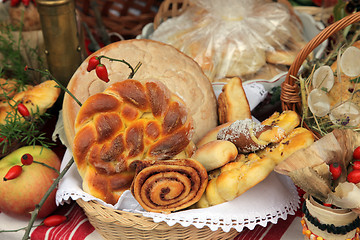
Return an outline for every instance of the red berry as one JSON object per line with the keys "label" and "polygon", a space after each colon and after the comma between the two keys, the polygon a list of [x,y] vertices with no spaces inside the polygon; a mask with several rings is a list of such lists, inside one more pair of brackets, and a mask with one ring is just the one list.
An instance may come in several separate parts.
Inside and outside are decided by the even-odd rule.
{"label": "red berry", "polygon": [[360,170],[360,161],[356,161],[352,162],[353,169],[356,170]]}
{"label": "red berry", "polygon": [[6,140],[6,137],[0,137],[0,143]]}
{"label": "red berry", "polygon": [[335,163],[330,164],[329,168],[332,175],[332,179],[335,180],[339,178],[341,174],[342,170],[340,165],[339,164],[335,162]]}
{"label": "red berry", "polygon": [[96,56],[94,56],[90,58],[88,64],[87,71],[89,72],[95,69],[98,64],[100,64],[100,62]]}
{"label": "red berry", "polygon": [[360,160],[360,146],[356,148],[353,153],[353,158],[357,160]]}
{"label": "red berry", "polygon": [[27,117],[30,116],[30,112],[29,111],[25,105],[21,103],[20,103],[17,105],[18,111],[23,117]]}
{"label": "red berry", "polygon": [[16,165],[12,167],[11,167],[3,179],[5,181],[17,178],[22,172],[22,167],[20,165]]}
{"label": "red berry", "polygon": [[67,217],[62,215],[54,215],[47,217],[44,221],[44,225],[50,227],[51,227],[59,225],[67,220]]}
{"label": "red berry", "polygon": [[99,78],[105,82],[109,82],[108,73],[106,67],[102,64],[98,64],[96,67],[96,73]]}
{"label": "red berry", "polygon": [[20,2],[20,0],[11,0],[10,5],[12,7],[13,7],[17,6]]}
{"label": "red berry", "polygon": [[30,1],[31,0],[22,0],[22,3],[25,4],[23,5],[27,7],[29,5]]}
{"label": "red berry", "polygon": [[32,164],[33,160],[33,158],[31,154],[25,153],[27,154],[25,154],[21,157],[21,161],[23,165],[28,165]]}
{"label": "red berry", "polygon": [[352,170],[347,176],[347,181],[352,183],[356,184],[360,182],[360,170],[355,169],[357,170]]}

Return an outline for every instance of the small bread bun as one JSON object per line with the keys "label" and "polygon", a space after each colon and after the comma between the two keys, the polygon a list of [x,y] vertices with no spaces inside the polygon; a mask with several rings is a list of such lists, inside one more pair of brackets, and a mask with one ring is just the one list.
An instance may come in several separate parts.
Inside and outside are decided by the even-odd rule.
{"label": "small bread bun", "polygon": [[222,91],[219,95],[218,100],[218,111],[219,123],[221,124],[238,120],[251,119],[251,112],[249,104],[245,92],[243,88],[242,81],[239,77],[235,77],[230,79],[228,83],[223,87]]}
{"label": "small bread bun", "polygon": [[212,129],[208,132],[197,142],[196,147],[199,148],[203,145],[209,142],[217,140],[217,135],[220,130],[224,128],[229,126],[233,122],[228,122],[223,124],[222,124]]}
{"label": "small bread bun", "polygon": [[232,143],[228,141],[220,140],[216,140],[207,143],[203,145],[198,149],[197,149],[192,158],[200,162],[204,166],[207,171],[210,171],[221,167],[229,162],[234,160],[238,154],[237,147]]}

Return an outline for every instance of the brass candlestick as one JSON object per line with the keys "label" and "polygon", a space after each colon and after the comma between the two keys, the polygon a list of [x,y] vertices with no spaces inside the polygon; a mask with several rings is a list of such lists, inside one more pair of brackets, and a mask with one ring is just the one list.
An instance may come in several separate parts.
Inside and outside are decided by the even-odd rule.
{"label": "brass candlestick", "polygon": [[83,47],[81,35],[77,25],[74,0],[37,0],[37,6],[40,17],[44,39],[45,47],[45,52],[49,69],[53,76],[63,84],[66,87],[70,79],[83,60]]}

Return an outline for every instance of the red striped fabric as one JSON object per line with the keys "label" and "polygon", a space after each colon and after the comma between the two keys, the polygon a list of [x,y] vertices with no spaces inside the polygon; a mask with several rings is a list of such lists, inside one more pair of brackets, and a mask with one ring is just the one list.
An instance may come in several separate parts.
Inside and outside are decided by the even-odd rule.
{"label": "red striped fabric", "polygon": [[69,220],[58,226],[52,227],[40,226],[34,229],[31,235],[31,240],[83,240],[95,230],[88,220],[82,209],[75,203],[71,203],[73,204],[69,204],[59,207],[58,209],[54,214],[66,215]]}

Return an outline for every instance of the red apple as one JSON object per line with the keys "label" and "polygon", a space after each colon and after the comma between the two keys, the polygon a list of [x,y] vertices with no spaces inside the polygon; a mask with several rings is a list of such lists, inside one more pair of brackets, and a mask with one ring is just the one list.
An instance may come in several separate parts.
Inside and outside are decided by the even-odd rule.
{"label": "red apple", "polygon": [[[29,218],[35,207],[40,201],[53,182],[58,176],[58,174],[55,170],[35,162],[41,162],[58,170],[60,169],[60,164],[61,162],[57,155],[51,150],[40,146],[25,146],[16,150],[0,160],[0,211],[8,215],[21,218]],[[34,160],[32,164],[22,166],[22,171],[20,175],[14,179],[4,181],[4,177],[12,166],[17,165],[22,165],[21,158],[26,153],[31,154]],[[56,208],[55,198],[56,188],[50,195],[41,209],[38,215],[38,218],[44,218],[53,212]]]}

